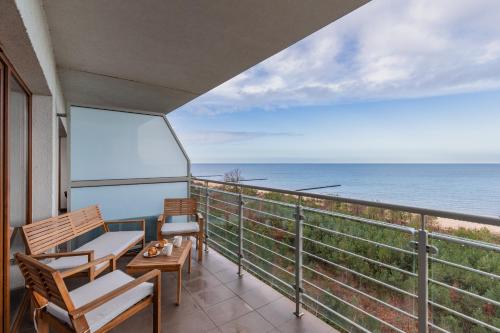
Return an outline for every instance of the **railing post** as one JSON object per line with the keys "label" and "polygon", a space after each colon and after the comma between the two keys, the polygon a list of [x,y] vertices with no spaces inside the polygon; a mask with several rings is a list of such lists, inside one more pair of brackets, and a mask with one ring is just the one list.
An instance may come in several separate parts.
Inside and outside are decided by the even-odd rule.
{"label": "railing post", "polygon": [[302,300],[303,285],[302,278],[302,261],[303,239],[302,240],[303,232],[303,222],[304,218],[303,211],[301,204],[301,198],[299,195],[298,201],[296,206],[295,219],[296,224],[295,225],[295,278],[295,310],[294,314],[298,317],[301,317],[303,314],[301,306]]}
{"label": "railing post", "polygon": [[209,195],[208,180],[205,184],[205,190],[206,188],[205,197],[205,210],[206,216],[204,226],[204,230],[205,238],[204,236],[205,248],[205,252],[209,253],[208,252],[208,240],[209,236],[208,232],[209,216],[209,200],[210,196]]}
{"label": "railing post", "polygon": [[239,238],[238,236],[239,241],[238,246],[238,274],[240,277],[243,276],[242,270],[243,252],[243,211],[244,203],[242,195],[240,190],[239,196],[238,199],[239,208],[238,219],[238,231]]}
{"label": "railing post", "polygon": [[421,214],[421,228],[418,232],[418,243],[417,247],[418,251],[418,269],[417,273],[418,277],[418,333],[428,333],[428,253],[429,249],[428,242],[428,233],[426,229],[426,224],[427,216]]}

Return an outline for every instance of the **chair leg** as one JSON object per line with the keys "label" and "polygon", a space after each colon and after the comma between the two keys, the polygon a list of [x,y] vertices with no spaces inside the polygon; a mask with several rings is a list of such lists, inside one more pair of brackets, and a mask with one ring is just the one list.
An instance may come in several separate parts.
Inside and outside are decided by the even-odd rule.
{"label": "chair leg", "polygon": [[46,320],[45,321],[41,315],[37,315],[35,319],[36,321],[36,329],[37,333],[49,333],[49,324]]}
{"label": "chair leg", "polygon": [[154,318],[153,319],[153,332],[156,333],[161,333],[161,273],[157,278],[155,282],[154,292],[153,313]]}
{"label": "chair leg", "polygon": [[201,262],[202,262],[203,247],[202,243],[203,241],[203,237],[200,235],[198,235],[197,238],[197,247],[198,261]]}

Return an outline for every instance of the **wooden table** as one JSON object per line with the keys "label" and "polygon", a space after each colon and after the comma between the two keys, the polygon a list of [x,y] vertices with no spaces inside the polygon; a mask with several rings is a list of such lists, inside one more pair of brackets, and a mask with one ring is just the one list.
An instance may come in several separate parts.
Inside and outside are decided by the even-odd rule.
{"label": "wooden table", "polygon": [[182,269],[187,258],[188,262],[188,273],[191,273],[191,258],[192,240],[183,240],[181,245],[179,248],[173,247],[172,255],[168,256],[161,254],[155,257],[149,258],[144,257],[143,254],[149,248],[159,242],[157,241],[153,241],[146,245],[142,251],[138,254],[127,264],[126,268],[128,273],[146,272],[157,268],[163,272],[177,272],[177,299],[176,304],[180,305],[181,295]]}

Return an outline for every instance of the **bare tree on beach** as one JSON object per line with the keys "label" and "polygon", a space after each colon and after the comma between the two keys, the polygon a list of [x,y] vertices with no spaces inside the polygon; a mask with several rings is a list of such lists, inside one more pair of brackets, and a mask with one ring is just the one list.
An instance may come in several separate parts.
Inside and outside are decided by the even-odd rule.
{"label": "bare tree on beach", "polygon": [[224,181],[226,182],[230,182],[237,183],[241,181],[243,179],[241,170],[239,169],[234,169],[230,171],[229,171],[224,174]]}

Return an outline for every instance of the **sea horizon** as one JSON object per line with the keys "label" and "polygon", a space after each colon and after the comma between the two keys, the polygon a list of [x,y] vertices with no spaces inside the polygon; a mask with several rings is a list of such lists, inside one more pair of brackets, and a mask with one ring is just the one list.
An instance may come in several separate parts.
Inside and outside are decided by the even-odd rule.
{"label": "sea horizon", "polygon": [[254,185],[291,190],[330,185],[341,185],[339,187],[308,191],[348,198],[404,205],[408,206],[496,217],[500,216],[500,163],[293,163],[282,162],[278,163],[192,163],[192,176],[214,176],[206,179],[222,180],[224,173],[237,169],[241,171],[243,179],[253,179],[258,178],[264,180],[249,181],[244,183]]}

